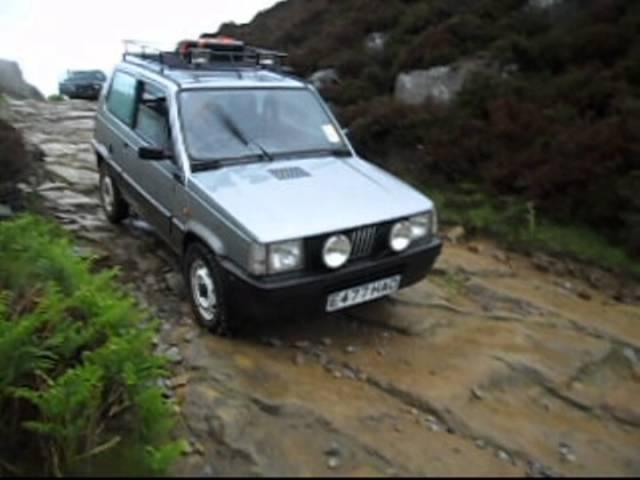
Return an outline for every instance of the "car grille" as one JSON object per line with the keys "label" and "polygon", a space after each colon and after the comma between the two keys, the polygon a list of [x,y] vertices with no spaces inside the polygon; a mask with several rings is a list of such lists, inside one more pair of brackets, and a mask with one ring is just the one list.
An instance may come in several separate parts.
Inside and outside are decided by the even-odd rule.
{"label": "car grille", "polygon": [[367,257],[371,255],[376,242],[377,226],[370,226],[353,231],[350,236],[352,244],[352,252],[351,259],[357,259]]}
{"label": "car grille", "polygon": [[341,233],[349,237],[352,243],[352,252],[348,263],[364,261],[383,257],[390,254],[387,239],[393,221],[378,224],[362,227],[355,229],[312,237],[305,240],[305,248],[307,263],[307,268],[312,271],[318,271],[325,272],[328,270],[323,261],[322,256],[322,250],[327,239],[332,235]]}

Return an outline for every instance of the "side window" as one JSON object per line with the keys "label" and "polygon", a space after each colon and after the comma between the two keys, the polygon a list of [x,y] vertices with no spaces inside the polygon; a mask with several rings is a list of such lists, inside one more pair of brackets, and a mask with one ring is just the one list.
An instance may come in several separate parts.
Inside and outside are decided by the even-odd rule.
{"label": "side window", "polygon": [[169,148],[171,143],[169,129],[168,113],[165,92],[153,85],[145,82],[141,82],[141,90],[139,98],[134,131],[153,146],[165,149]]}
{"label": "side window", "polygon": [[130,75],[120,72],[116,72],[114,76],[107,100],[107,107],[109,111],[126,124],[132,127],[134,118],[136,90],[136,79]]}

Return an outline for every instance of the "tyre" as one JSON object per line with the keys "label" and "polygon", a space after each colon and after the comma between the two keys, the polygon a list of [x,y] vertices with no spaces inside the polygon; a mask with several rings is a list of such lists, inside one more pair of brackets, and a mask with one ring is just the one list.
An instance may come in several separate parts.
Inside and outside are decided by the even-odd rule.
{"label": "tyre", "polygon": [[100,200],[107,219],[113,224],[117,224],[129,216],[129,208],[127,203],[122,196],[119,188],[109,172],[105,162],[100,165],[99,180]]}
{"label": "tyre", "polygon": [[216,335],[230,335],[235,327],[230,320],[229,311],[225,296],[226,288],[221,268],[211,250],[200,243],[194,242],[188,246],[183,263],[184,275],[194,316],[199,324],[210,332]]}

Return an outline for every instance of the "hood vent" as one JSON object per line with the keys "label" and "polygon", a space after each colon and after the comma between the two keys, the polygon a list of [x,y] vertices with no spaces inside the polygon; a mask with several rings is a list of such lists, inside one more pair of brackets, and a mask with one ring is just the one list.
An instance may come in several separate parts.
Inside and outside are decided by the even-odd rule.
{"label": "hood vent", "polygon": [[309,173],[303,169],[299,167],[288,167],[282,168],[272,169],[268,170],[273,176],[279,180],[290,180],[300,178],[310,177]]}

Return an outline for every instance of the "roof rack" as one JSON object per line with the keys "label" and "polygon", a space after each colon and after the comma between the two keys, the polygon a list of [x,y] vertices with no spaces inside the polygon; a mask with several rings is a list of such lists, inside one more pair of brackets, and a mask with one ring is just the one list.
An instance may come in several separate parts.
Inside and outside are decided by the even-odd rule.
{"label": "roof rack", "polygon": [[283,64],[288,55],[285,53],[246,45],[242,42],[228,37],[218,37],[211,34],[204,34],[197,40],[184,40],[179,42],[175,51],[166,51],[151,43],[134,40],[125,40],[125,51],[123,55],[123,61],[137,64],[164,73],[165,69],[178,70],[202,70],[206,71],[227,70],[237,70],[242,67],[247,68],[257,68],[279,72],[287,72],[291,70]]}

